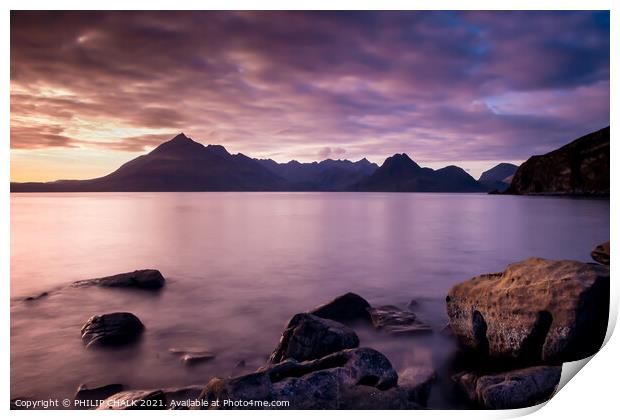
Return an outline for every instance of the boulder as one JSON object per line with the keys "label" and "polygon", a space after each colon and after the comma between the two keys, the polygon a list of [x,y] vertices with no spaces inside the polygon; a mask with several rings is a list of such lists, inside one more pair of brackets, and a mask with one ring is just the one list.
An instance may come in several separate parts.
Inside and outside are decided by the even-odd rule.
{"label": "boulder", "polygon": [[591,256],[595,261],[608,266],[610,265],[610,241],[599,245],[592,251]]}
{"label": "boulder", "polygon": [[426,406],[433,382],[437,376],[435,370],[429,366],[413,366],[407,368],[398,375],[398,386],[402,389],[406,391],[408,400],[413,401],[423,406]]}
{"label": "boulder", "polygon": [[292,317],[281,337],[278,345],[270,357],[270,363],[277,363],[290,358],[300,361],[316,359],[341,350],[357,347],[359,343],[359,339],[354,331],[348,327],[337,322],[305,313],[300,313]]}
{"label": "boulder", "polygon": [[72,286],[76,287],[93,286],[127,288],[132,288],[152,290],[157,290],[162,288],[165,283],[165,279],[159,271],[154,269],[144,269],[131,272],[119,274],[107,277],[85,280],[74,282]]}
{"label": "boulder", "polygon": [[553,394],[560,380],[561,366],[536,366],[517,370],[489,375],[480,375],[469,372],[463,372],[455,375],[453,379],[470,400],[484,408],[491,409],[509,409],[529,407],[547,401]]}
{"label": "boulder", "polygon": [[82,340],[87,346],[98,345],[106,346],[127,344],[138,338],[144,330],[144,326],[140,320],[133,314],[125,312],[118,312],[92,316],[81,328]]}
{"label": "boulder", "polygon": [[518,360],[537,363],[541,361],[555,363],[581,359],[592,355],[601,347],[606,332],[609,309],[609,267],[566,260],[560,261],[531,258],[508,266],[505,272],[478,276],[452,287],[446,299],[450,326],[454,334],[465,348],[473,350],[481,356],[499,359]]}
{"label": "boulder", "polygon": [[136,390],[132,391],[125,391],[113,395],[104,400],[97,408],[97,410],[104,410],[108,409],[113,410],[133,410],[131,409],[144,410],[165,409],[167,408],[165,393],[161,390]]}
{"label": "boulder", "polygon": [[77,406],[84,406],[84,408],[93,408],[97,406],[99,401],[104,400],[113,395],[121,392],[124,388],[122,384],[110,384],[102,386],[90,388],[85,384],[79,385],[79,387],[74,397]]}
{"label": "boulder", "polygon": [[347,324],[355,322],[371,322],[371,318],[368,312],[370,305],[365,299],[358,295],[350,292],[331,300],[332,301],[318,307],[311,311],[310,314],[323,318],[328,319]]}
{"label": "boulder", "polygon": [[[244,406],[243,401],[288,401],[290,409],[321,409],[356,408],[355,403],[360,401],[353,397],[364,391],[357,392],[355,388],[362,386],[382,391],[391,389],[396,386],[398,378],[388,359],[378,351],[368,348],[355,348],[330,354],[320,359],[302,362],[298,362],[290,359],[277,364],[265,367],[254,373],[234,378],[225,379],[215,378],[205,387],[200,398],[213,408],[270,408],[268,407]],[[211,402],[227,400],[239,401],[238,406],[228,406],[213,407]],[[375,398],[385,397],[392,394],[377,394]],[[400,394],[406,401],[406,392]]]}
{"label": "boulder", "polygon": [[412,312],[407,310],[403,310],[397,307],[390,305],[374,308],[370,308],[368,311],[371,317],[373,325],[378,329],[385,331],[391,334],[398,335],[423,334],[433,333],[431,327],[417,320],[416,315]]}

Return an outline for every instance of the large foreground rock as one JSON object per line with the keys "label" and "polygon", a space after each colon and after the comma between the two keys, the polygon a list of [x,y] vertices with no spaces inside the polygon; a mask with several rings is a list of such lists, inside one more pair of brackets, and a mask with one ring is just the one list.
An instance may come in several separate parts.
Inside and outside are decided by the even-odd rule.
{"label": "large foreground rock", "polygon": [[510,409],[528,407],[544,402],[552,396],[559,382],[561,374],[561,366],[537,366],[518,370],[490,375],[480,375],[465,372],[455,375],[453,378],[470,400],[485,408],[492,409]]}
{"label": "large foreground rock", "polygon": [[355,331],[340,323],[305,313],[301,313],[292,317],[281,337],[278,345],[270,357],[270,363],[277,363],[289,358],[301,361],[316,359],[341,350],[357,347],[360,343]]}
{"label": "large foreground rock", "polygon": [[[379,402],[385,407],[414,408],[418,406],[407,399],[407,392],[403,390],[384,393],[378,392],[394,389],[399,379],[388,359],[378,351],[368,348],[356,348],[330,354],[320,359],[303,362],[287,360],[278,364],[266,367],[254,373],[234,378],[223,379],[215,378],[205,387],[200,398],[210,404],[212,408],[273,408],[247,404],[248,401],[288,401],[290,409],[328,409],[361,408],[362,403],[369,404],[364,395]],[[232,400],[237,402],[237,406],[225,406],[213,407],[212,401]]]}
{"label": "large foreground rock", "polygon": [[106,346],[127,344],[137,339],[144,330],[144,326],[140,320],[133,314],[125,312],[118,312],[99,315],[94,315],[87,321],[81,329],[82,339],[87,346],[99,345]]}
{"label": "large foreground rock", "polygon": [[599,245],[592,251],[591,255],[594,260],[602,264],[610,266],[610,241]]}
{"label": "large foreground rock", "polygon": [[371,322],[371,318],[369,313],[370,305],[364,298],[354,293],[349,292],[336,298],[330,302],[313,309],[310,313],[318,317],[332,320],[346,324],[356,322]]}
{"label": "large foreground rock", "polygon": [[104,287],[133,288],[153,290],[161,289],[165,283],[165,279],[159,271],[154,269],[143,269],[101,278],[84,280],[73,283],[73,286],[77,287],[90,286],[94,285]]}
{"label": "large foreground rock", "polygon": [[508,266],[505,272],[478,276],[452,287],[446,299],[451,328],[461,344],[483,356],[534,361],[560,362],[580,359],[594,354],[601,346],[605,335],[609,310],[609,270],[606,266],[564,260],[559,261],[531,258]]}

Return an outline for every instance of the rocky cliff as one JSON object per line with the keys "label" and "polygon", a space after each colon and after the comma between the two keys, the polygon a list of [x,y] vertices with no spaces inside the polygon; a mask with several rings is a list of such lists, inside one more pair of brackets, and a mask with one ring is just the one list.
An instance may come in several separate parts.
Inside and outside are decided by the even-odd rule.
{"label": "rocky cliff", "polygon": [[520,166],[513,178],[511,184],[506,193],[511,194],[584,195],[595,195],[608,196],[610,189],[610,128],[607,127],[579,138],[568,144],[558,149],[541,156],[533,156]]}

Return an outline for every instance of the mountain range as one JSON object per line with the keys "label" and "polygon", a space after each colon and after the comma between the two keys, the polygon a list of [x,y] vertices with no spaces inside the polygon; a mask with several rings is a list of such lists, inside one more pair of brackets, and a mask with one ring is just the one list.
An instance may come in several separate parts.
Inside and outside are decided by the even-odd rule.
{"label": "mountain range", "polygon": [[406,154],[396,154],[390,157],[380,166],[363,159],[356,161],[328,159],[320,162],[302,163],[293,160],[287,163],[278,163],[270,159],[254,159],[241,153],[231,154],[221,145],[204,146],[181,133],[153,150],[126,163],[113,172],[103,177],[86,180],[61,180],[50,182],[11,183],[11,192],[64,192],[131,191],[379,191],[402,192],[484,192],[490,189],[473,178],[464,170],[453,165],[437,170],[421,167]]}

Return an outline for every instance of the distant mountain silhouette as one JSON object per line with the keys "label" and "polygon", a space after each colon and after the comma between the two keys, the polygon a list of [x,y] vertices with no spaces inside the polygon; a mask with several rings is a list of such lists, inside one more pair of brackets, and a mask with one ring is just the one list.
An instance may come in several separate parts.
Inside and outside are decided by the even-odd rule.
{"label": "distant mountain silhouette", "polygon": [[496,190],[503,193],[509,186],[513,176],[518,168],[518,166],[510,163],[500,163],[492,168],[482,173],[482,174],[478,180],[478,182],[484,186],[489,190]]}
{"label": "distant mountain silhouette", "polygon": [[302,163],[294,160],[287,163],[278,163],[270,159],[264,159],[258,161],[275,174],[279,176],[287,181],[290,189],[298,191],[342,191],[349,190],[358,182],[375,172],[378,166],[364,158],[356,162],[352,162],[348,160],[336,160],[328,159],[320,162]]}
{"label": "distant mountain silhouette", "polygon": [[584,195],[597,195],[608,196],[610,192],[610,126],[583,136],[560,148],[543,155],[531,157],[518,168],[506,193],[511,194]]}
{"label": "distant mountain silhouette", "polygon": [[456,166],[450,166],[437,170],[421,167],[405,153],[394,155],[386,159],[382,166],[371,175],[357,184],[356,189],[360,191],[418,192],[479,192],[486,191],[485,187],[480,184],[464,170]]}
{"label": "distant mountain silhouette", "polygon": [[305,163],[294,161],[278,163],[270,159],[254,159],[239,153],[232,155],[221,145],[203,146],[181,133],[169,141],[163,143],[149,153],[138,157],[126,163],[110,174],[99,178],[84,180],[62,180],[50,182],[11,183],[11,192],[81,192],[114,191],[366,191],[479,192],[487,190],[462,169],[452,165],[438,170],[420,167],[405,154],[397,154],[387,159],[381,167],[364,159],[356,162],[328,159],[321,162]]}
{"label": "distant mountain silhouette", "polygon": [[11,190],[16,192],[23,191],[194,191],[257,191],[284,190],[287,182],[256,161],[242,154],[230,155],[223,146],[211,145],[205,147],[180,133],[171,140],[160,145],[148,154],[136,158],[126,163],[110,174],[100,178],[81,181],[57,181],[49,183],[11,183]]}

